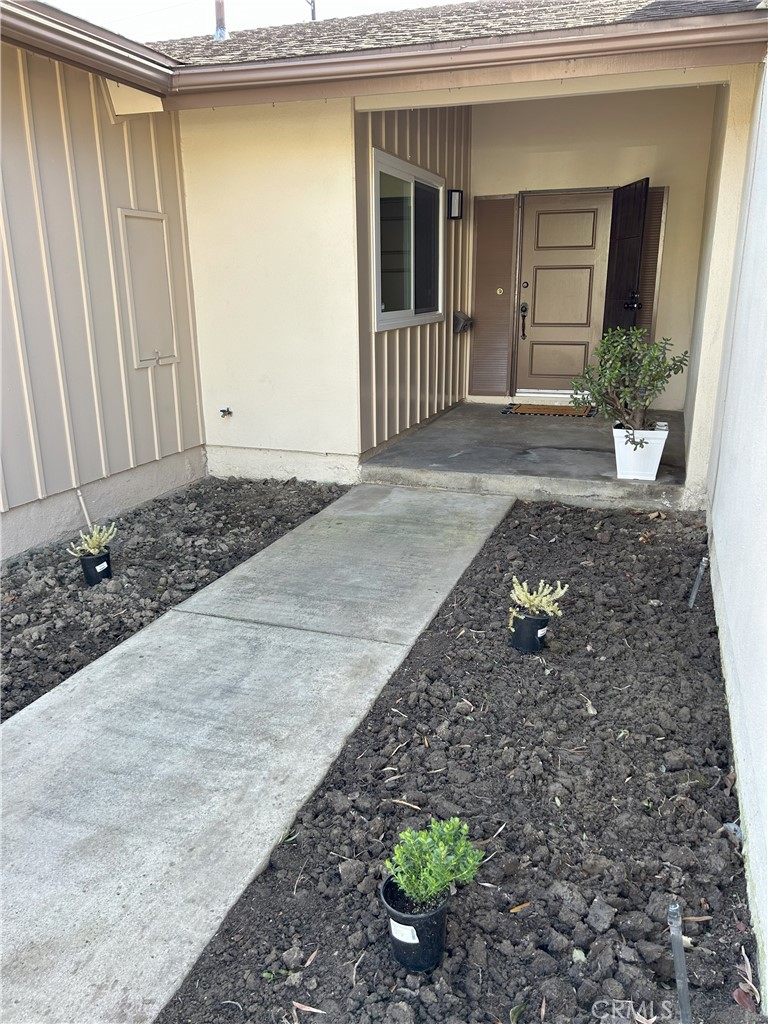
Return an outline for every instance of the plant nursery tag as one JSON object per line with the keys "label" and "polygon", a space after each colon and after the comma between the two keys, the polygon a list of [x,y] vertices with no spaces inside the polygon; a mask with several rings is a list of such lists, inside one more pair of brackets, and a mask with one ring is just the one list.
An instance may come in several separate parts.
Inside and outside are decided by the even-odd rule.
{"label": "plant nursery tag", "polygon": [[95,567],[95,568],[97,572],[101,572],[107,568],[107,562],[103,562],[99,564]]}
{"label": "plant nursery tag", "polygon": [[546,626],[538,630],[538,637],[540,638],[544,637],[547,632],[547,628]]}
{"label": "plant nursery tag", "polygon": [[415,929],[411,926],[404,925],[390,919],[390,926],[393,937],[403,942],[411,944],[418,944],[419,940]]}

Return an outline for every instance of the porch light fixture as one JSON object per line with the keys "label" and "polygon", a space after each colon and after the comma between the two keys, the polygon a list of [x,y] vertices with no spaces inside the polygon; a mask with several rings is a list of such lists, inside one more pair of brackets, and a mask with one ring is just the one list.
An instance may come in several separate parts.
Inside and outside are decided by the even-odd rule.
{"label": "porch light fixture", "polygon": [[447,219],[452,220],[461,220],[463,212],[463,190],[454,189],[456,190],[449,189],[447,192]]}

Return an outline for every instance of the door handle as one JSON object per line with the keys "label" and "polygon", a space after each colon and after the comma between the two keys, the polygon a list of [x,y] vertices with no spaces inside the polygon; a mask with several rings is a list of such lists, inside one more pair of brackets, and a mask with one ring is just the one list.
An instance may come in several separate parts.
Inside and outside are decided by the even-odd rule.
{"label": "door handle", "polygon": [[642,309],[643,307],[642,303],[638,301],[640,296],[638,292],[632,291],[630,293],[630,301],[624,303],[624,308],[628,310],[631,309]]}
{"label": "door handle", "polygon": [[526,319],[528,314],[529,308],[527,303],[522,303],[520,307],[520,312],[522,324],[521,329],[521,339],[525,341],[527,337],[526,332]]}

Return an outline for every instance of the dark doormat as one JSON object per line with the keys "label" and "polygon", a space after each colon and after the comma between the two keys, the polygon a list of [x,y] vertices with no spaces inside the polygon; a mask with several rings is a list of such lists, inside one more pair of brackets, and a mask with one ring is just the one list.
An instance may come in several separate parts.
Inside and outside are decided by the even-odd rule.
{"label": "dark doormat", "polygon": [[511,414],[547,416],[564,416],[587,417],[593,416],[596,411],[594,407],[588,406],[541,405],[521,404],[512,403],[500,410],[503,415]]}

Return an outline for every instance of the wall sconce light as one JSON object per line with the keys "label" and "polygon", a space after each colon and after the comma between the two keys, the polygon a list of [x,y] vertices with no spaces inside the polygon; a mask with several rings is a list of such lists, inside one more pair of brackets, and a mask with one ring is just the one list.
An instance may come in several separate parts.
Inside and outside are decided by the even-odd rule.
{"label": "wall sconce light", "polygon": [[447,192],[447,218],[450,220],[461,220],[463,212],[463,190],[448,189]]}

